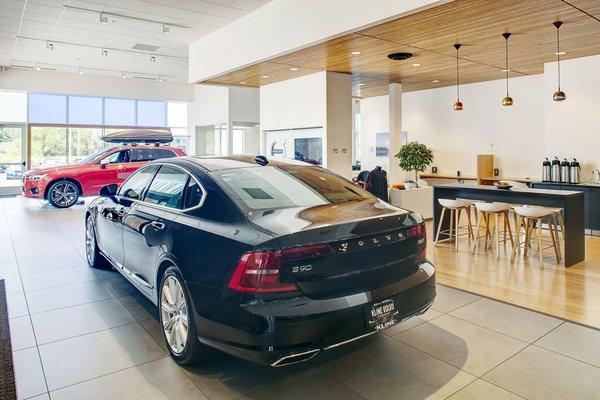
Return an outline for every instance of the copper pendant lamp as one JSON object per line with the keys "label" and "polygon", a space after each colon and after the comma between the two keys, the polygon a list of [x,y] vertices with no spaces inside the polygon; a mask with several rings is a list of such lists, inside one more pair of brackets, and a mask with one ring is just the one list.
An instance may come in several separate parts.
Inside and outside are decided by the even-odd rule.
{"label": "copper pendant lamp", "polygon": [[514,103],[513,99],[509,95],[509,77],[508,44],[508,40],[511,35],[512,34],[507,32],[502,34],[505,40],[506,68],[505,66],[506,78],[506,95],[502,100],[502,105],[505,106],[512,106]]}
{"label": "copper pendant lamp", "polygon": [[565,92],[561,90],[560,83],[560,40],[559,29],[563,23],[562,21],[557,21],[552,24],[556,27],[557,39],[557,59],[558,81],[558,90],[554,93],[553,98],[554,101],[563,101],[567,98]]}
{"label": "copper pendant lamp", "polygon": [[463,110],[463,104],[460,100],[459,81],[459,62],[458,53],[461,46],[461,44],[457,43],[453,45],[456,50],[456,83],[457,97],[457,101],[453,104],[453,108],[455,111],[459,111]]}

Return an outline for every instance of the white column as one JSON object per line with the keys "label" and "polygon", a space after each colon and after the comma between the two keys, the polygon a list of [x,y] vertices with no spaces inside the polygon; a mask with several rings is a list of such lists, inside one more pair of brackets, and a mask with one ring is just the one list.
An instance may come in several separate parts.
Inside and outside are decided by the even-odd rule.
{"label": "white column", "polygon": [[395,155],[402,144],[402,85],[397,83],[389,84],[389,127],[390,133],[389,156],[389,164],[387,169],[388,173],[388,184],[400,182],[402,177],[402,173],[398,165]]}
{"label": "white column", "polygon": [[353,135],[352,124],[352,106],[351,75],[332,72],[326,72],[326,99],[325,132],[324,139],[325,159],[324,161],[326,168],[347,178],[351,177],[352,171],[351,167],[352,163],[352,139]]}

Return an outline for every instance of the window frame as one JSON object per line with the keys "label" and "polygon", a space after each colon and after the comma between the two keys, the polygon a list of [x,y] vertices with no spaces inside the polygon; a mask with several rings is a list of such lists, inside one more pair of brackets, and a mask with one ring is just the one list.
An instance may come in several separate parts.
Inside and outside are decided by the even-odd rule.
{"label": "window frame", "polygon": [[[135,199],[125,196],[121,194],[122,187],[136,174],[140,172],[143,168],[150,168],[156,166],[156,164],[152,164],[150,165],[144,165],[138,169],[133,173],[119,186],[115,197],[125,199],[129,201],[136,202],[141,202],[141,199]],[[140,198],[144,198],[147,190],[154,178],[156,174],[160,169],[160,164],[155,170],[149,180],[147,185],[145,186],[140,194]]]}
{"label": "window frame", "polygon": [[[207,192],[202,184],[191,171],[178,165],[170,163],[157,163],[152,165],[158,165],[159,167],[152,177],[145,189],[141,198],[141,200],[134,200],[143,205],[159,209],[177,213],[185,213],[202,207],[207,197]],[[159,173],[163,166],[168,166],[176,168],[184,172],[188,177],[185,182],[182,200],[182,204],[185,204],[186,190],[191,178],[198,184],[202,193],[202,196],[198,204],[192,207],[179,209],[156,204],[150,203],[144,201],[148,191],[156,176]]]}

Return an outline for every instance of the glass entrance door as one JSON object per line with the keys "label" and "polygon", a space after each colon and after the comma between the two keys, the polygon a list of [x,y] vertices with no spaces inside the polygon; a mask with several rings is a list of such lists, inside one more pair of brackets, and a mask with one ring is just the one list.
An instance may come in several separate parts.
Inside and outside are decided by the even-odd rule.
{"label": "glass entrance door", "polygon": [[0,196],[5,195],[12,195],[21,193],[22,181],[22,177],[26,167],[26,154],[25,125],[0,124]]}

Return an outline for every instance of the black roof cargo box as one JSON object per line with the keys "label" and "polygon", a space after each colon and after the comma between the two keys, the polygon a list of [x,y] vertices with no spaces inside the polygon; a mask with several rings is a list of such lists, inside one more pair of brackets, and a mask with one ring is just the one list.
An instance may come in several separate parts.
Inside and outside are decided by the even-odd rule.
{"label": "black roof cargo box", "polygon": [[173,137],[170,129],[159,130],[141,129],[133,129],[129,130],[124,130],[110,133],[102,137],[102,140],[109,143],[169,143],[173,141]]}

